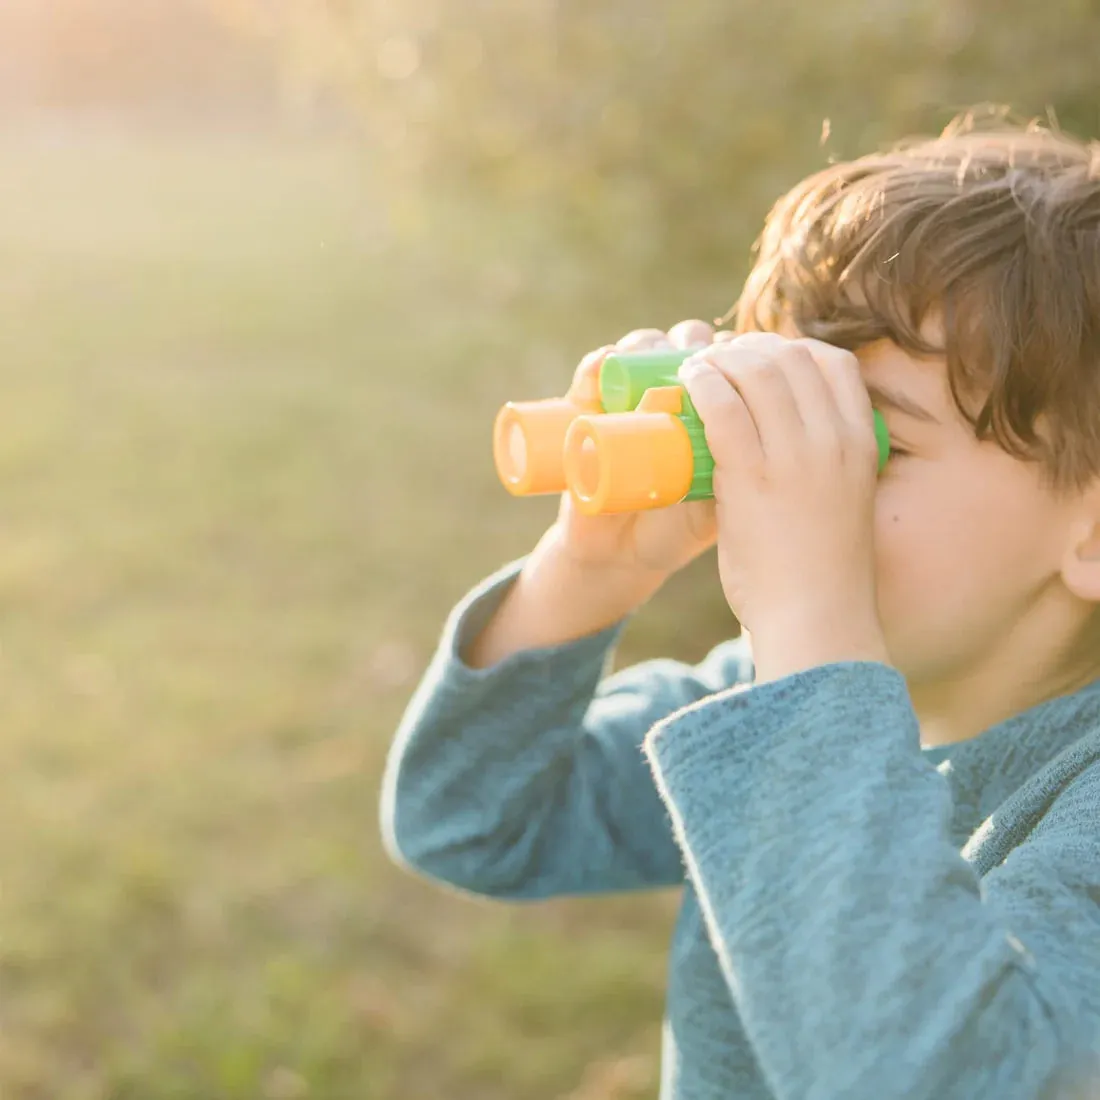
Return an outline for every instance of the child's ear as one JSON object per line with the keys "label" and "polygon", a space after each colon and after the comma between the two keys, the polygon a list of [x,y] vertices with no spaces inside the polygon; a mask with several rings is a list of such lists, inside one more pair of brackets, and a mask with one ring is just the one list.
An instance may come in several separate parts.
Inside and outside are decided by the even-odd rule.
{"label": "child's ear", "polygon": [[1070,540],[1062,565],[1061,572],[1064,583],[1073,594],[1085,601],[1100,604],[1100,495],[1094,492],[1087,499],[1090,506],[1086,512],[1077,518],[1070,529]]}

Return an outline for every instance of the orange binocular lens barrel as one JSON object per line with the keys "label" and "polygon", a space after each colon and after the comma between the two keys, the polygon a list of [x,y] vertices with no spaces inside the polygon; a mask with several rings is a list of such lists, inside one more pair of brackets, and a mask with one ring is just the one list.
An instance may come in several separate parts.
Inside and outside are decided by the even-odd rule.
{"label": "orange binocular lens barrel", "polygon": [[580,512],[590,515],[625,512],[669,506],[682,500],[691,488],[694,464],[692,445],[687,429],[678,418],[665,412],[627,412],[594,416],[580,416],[573,423],[566,437],[564,456],[565,480]]}
{"label": "orange binocular lens barrel", "polygon": [[577,416],[599,408],[563,397],[533,401],[507,403],[499,412],[494,423],[493,440],[494,461],[501,480],[510,493],[517,496],[564,492],[567,488],[563,460],[564,442],[569,428]]}

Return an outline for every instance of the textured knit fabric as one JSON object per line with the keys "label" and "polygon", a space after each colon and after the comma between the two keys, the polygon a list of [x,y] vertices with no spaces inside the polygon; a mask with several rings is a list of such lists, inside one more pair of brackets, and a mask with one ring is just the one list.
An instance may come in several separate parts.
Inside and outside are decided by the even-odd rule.
{"label": "textured knit fabric", "polygon": [[743,639],[722,643],[696,666],[660,658],[609,674],[609,661],[624,622],[574,642],[518,653],[485,670],[463,664],[459,650],[487,622],[523,563],[512,562],[475,587],[449,615],[437,652],[409,705],[390,753],[382,789],[381,824],[390,856],[418,874],[482,895],[512,900],[678,886],[684,897],[671,948],[661,1100],[986,1100],[1100,1097],[1100,681],[1025,711],[957,745],[923,748],[903,676],[883,663],[839,661],[754,687],[751,653]]}

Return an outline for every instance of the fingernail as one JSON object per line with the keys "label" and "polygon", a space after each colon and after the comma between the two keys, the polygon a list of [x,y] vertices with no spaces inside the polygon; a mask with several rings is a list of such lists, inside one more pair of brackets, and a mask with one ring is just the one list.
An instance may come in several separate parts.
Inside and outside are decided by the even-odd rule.
{"label": "fingernail", "polygon": [[683,361],[678,370],[678,375],[681,380],[689,380],[696,377],[706,369],[707,364],[702,359],[691,357]]}

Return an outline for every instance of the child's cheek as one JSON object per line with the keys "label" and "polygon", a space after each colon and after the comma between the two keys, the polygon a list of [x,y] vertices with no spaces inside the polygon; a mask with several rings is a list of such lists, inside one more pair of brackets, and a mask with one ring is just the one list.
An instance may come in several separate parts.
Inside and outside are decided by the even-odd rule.
{"label": "child's cheek", "polygon": [[914,595],[920,573],[920,540],[918,532],[911,529],[910,515],[900,494],[893,486],[883,484],[876,494],[874,527],[876,578],[880,616],[895,615],[901,612],[898,602]]}

